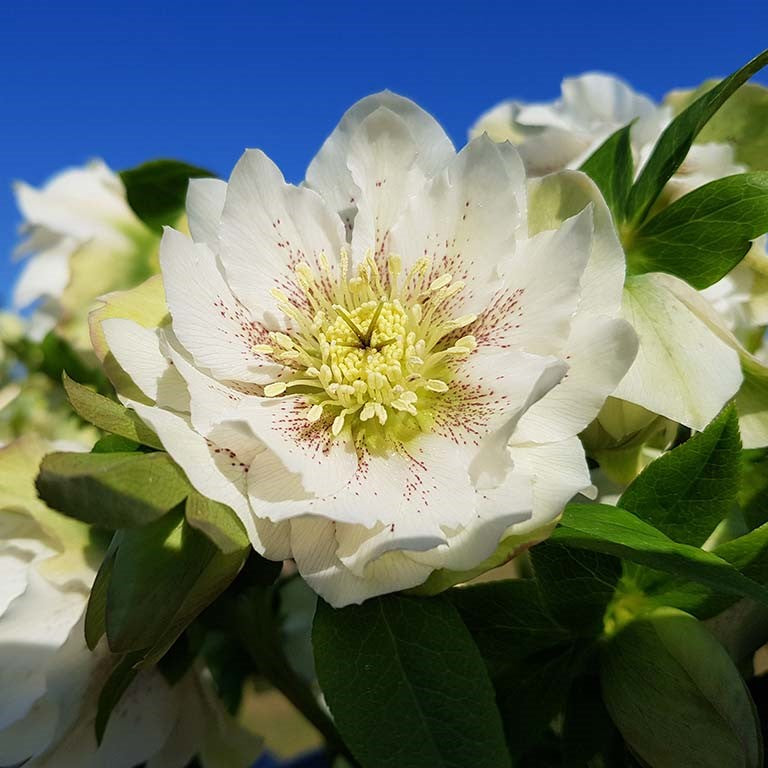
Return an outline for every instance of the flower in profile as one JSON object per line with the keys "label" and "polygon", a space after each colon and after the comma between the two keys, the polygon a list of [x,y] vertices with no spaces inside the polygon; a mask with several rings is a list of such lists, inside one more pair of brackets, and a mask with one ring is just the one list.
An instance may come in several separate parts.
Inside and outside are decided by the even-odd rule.
{"label": "flower in profile", "polygon": [[164,445],[201,493],[231,506],[245,524],[254,547],[272,559],[292,557],[308,582],[334,606],[422,584],[436,570],[467,571],[478,567],[505,540],[522,544],[543,537],[571,496],[590,482],[577,433],[590,421],[631,364],[636,348],[632,329],[618,317],[624,260],[604,202],[585,176],[585,203],[566,220],[550,220],[544,205],[535,211],[520,158],[512,147],[479,137],[457,154],[436,121],[407,99],[386,93],[364,99],[349,110],[310,166],[304,186],[287,185],[276,166],[260,151],[246,151],[228,181],[192,180],[187,201],[191,238],[167,229],[161,245],[161,266],[170,322],[148,321],[147,302],[135,300],[141,314],[134,323],[126,296],[107,297],[105,308],[94,315],[94,342],[103,357],[102,330],[111,354],[134,382],[131,392],[116,378],[125,402],[155,429]]}
{"label": "flower in profile", "polygon": [[155,669],[142,670],[116,706],[101,743],[97,745],[94,724],[100,692],[117,662],[103,640],[92,653],[85,645],[84,619],[90,590],[106,548],[86,525],[53,512],[37,496],[33,480],[48,445],[29,435],[0,449],[0,765],[36,768],[131,768],[146,761],[155,768],[186,765],[195,754],[215,756],[224,732],[231,741],[230,755],[244,753],[240,761],[201,763],[212,768],[246,768],[259,752],[258,740],[246,739],[206,691],[197,670],[190,672],[174,687]]}
{"label": "flower in profile", "polygon": [[15,253],[26,258],[26,263],[14,288],[13,301],[18,310],[38,302],[30,327],[30,336],[39,339],[54,327],[78,349],[89,351],[87,317],[96,297],[108,291],[132,287],[157,270],[151,265],[156,256],[158,238],[137,217],[128,204],[122,180],[101,161],[95,160],[82,167],[69,168],[57,174],[39,189],[19,181],[15,186],[17,204],[24,218],[21,231],[25,238]]}

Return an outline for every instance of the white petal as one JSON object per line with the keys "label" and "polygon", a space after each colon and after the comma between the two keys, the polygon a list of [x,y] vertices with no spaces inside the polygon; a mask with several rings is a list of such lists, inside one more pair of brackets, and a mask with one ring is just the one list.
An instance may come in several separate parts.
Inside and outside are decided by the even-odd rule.
{"label": "white petal", "polygon": [[27,588],[24,594],[12,603],[0,620],[0,688],[5,694],[0,700],[0,729],[4,728],[25,715],[33,704],[45,691],[46,667],[65,642],[72,628],[80,618],[85,608],[86,597],[82,592],[58,590],[31,569]]}
{"label": "white petal", "polygon": [[247,150],[237,163],[229,181],[219,232],[220,242],[219,255],[230,286],[235,296],[249,308],[260,322],[276,323],[273,314],[276,302],[272,294],[273,289],[279,289],[290,295],[301,297],[292,269],[299,263],[306,262],[316,268],[322,253],[332,264],[337,261],[345,239],[342,221],[317,193],[309,189],[287,184],[279,170],[269,158],[258,150]]}
{"label": "white petal", "polygon": [[[251,442],[247,452],[240,461],[248,465],[267,448],[278,457],[283,466],[281,482],[292,484],[289,475],[300,477],[304,493],[297,498],[306,498],[310,495],[326,495],[340,489],[356,471],[357,459],[353,446],[347,441],[331,439],[329,425],[323,421],[310,423],[307,418],[307,408],[302,399],[297,397],[265,398],[226,386],[202,373],[176,353],[172,352],[176,369],[184,378],[190,390],[190,407],[194,429],[215,440],[217,433],[242,437],[240,445]],[[261,478],[266,468],[275,471],[278,465],[266,458],[266,463],[256,475]],[[252,496],[259,498],[258,489],[251,489]],[[270,471],[269,482],[276,480]],[[294,497],[281,495],[281,499],[289,499]]]}
{"label": "white petal", "polygon": [[753,448],[762,447],[768,444],[768,368],[762,360],[747,351],[728,327],[726,318],[717,312],[709,302],[704,299],[701,293],[695,291],[686,283],[670,275],[658,274],[655,280],[687,306],[718,338],[736,352],[739,358],[743,375],[743,383],[736,396],[736,400],[742,443],[745,448]]}
{"label": "white petal", "polygon": [[0,763],[4,766],[14,766],[18,765],[33,766],[33,762],[25,762],[30,756],[39,754],[48,747],[55,730],[57,717],[59,713],[56,703],[49,698],[44,697],[37,700],[23,718],[0,730]]}
{"label": "white petal", "polygon": [[[307,418],[307,408],[299,397],[263,398],[227,386],[202,373],[175,351],[171,351],[176,370],[183,376],[189,388],[192,425],[196,430],[215,442],[223,441],[222,446],[241,454],[236,461],[247,466],[256,461],[253,470],[257,485],[249,484],[251,499],[274,499],[274,494],[265,488],[261,489],[258,483],[264,477],[268,486],[278,482],[284,486],[279,498],[286,501],[330,494],[344,486],[356,471],[357,457],[352,445],[341,440],[331,440],[329,425],[323,422],[310,423]],[[268,456],[256,457],[267,449],[279,458],[282,468]],[[296,478],[301,478],[302,493],[295,496],[294,487]],[[260,495],[262,489],[266,495]]]}
{"label": "white petal", "polygon": [[568,368],[559,358],[532,355],[512,349],[501,349],[480,347],[462,364],[457,379],[434,407],[436,434],[454,443],[462,450],[473,481],[478,487],[492,487],[501,483],[509,470],[509,461],[506,445],[520,417],[559,383]]}
{"label": "white petal", "polygon": [[62,235],[69,235],[83,241],[98,236],[110,238],[119,243],[126,237],[119,232],[119,225],[134,227],[140,224],[127,202],[123,185],[119,178],[102,161],[95,161],[82,168],[68,169],[56,175],[39,190],[21,182],[15,185],[17,203],[27,221],[31,224],[45,227]]}
{"label": "white petal", "polygon": [[553,126],[540,129],[539,133],[528,138],[518,148],[529,176],[538,177],[571,168],[578,168],[603,142],[611,133],[610,129],[604,129],[595,133]]}
{"label": "white petal", "polygon": [[299,397],[264,398],[246,397],[233,410],[230,418],[234,422],[241,421],[246,424],[258,438],[276,454],[289,472],[300,476],[305,491],[313,496],[322,497],[337,492],[353,477],[358,467],[357,454],[350,440],[332,439],[329,420],[321,420],[310,424],[307,418],[307,406]]}
{"label": "white petal", "polygon": [[171,412],[127,400],[127,405],[132,408],[155,430],[163,445],[187,476],[191,484],[203,495],[231,507],[243,524],[252,544],[257,551],[272,559],[279,560],[287,557],[285,532],[267,521],[255,518],[247,502],[246,496],[247,472],[237,457],[232,458],[224,448],[212,443],[192,429],[184,418]]}
{"label": "white petal", "polygon": [[564,109],[584,126],[607,123],[621,127],[636,118],[655,113],[658,107],[650,98],[636,92],[626,82],[614,76],[595,72],[563,79],[561,87]]}
{"label": "white petal", "polygon": [[416,530],[404,534],[395,528],[378,523],[372,528],[367,528],[361,525],[337,523],[335,535],[338,545],[336,555],[343,565],[359,577],[364,577],[367,565],[387,552],[407,550],[426,552],[446,542],[446,536],[420,533]]}
{"label": "white petal", "polygon": [[421,565],[399,552],[388,552],[367,566],[365,578],[356,576],[342,564],[336,555],[337,543],[334,533],[335,527],[334,522],[317,518],[300,518],[291,522],[291,546],[294,558],[301,575],[316,592],[334,607],[363,602],[367,598],[416,586],[426,580],[433,569],[429,566]]}
{"label": "white petal", "polygon": [[751,356],[742,358],[742,368],[744,376],[744,382],[736,397],[736,404],[739,417],[739,425],[742,444],[745,449],[758,448],[768,445],[768,367],[756,358]]}
{"label": "white petal", "polygon": [[[27,503],[26,490],[15,476],[12,481],[13,487],[9,489],[0,486],[0,504],[2,511],[0,518],[0,618],[15,599],[24,593],[27,587],[29,573],[35,564],[57,554],[53,541],[46,539],[40,527],[27,512],[15,511],[15,508],[25,508]],[[3,467],[4,471],[11,471],[15,469],[6,452],[19,445],[18,441],[5,449]]]}
{"label": "white petal", "polygon": [[561,382],[523,414],[512,437],[517,442],[552,442],[577,435],[596,417],[606,398],[611,395],[632,364],[638,349],[637,337],[632,327],[624,320],[580,312],[575,319],[564,352],[569,368]]}
{"label": "white petal", "polygon": [[430,551],[413,553],[407,553],[409,557],[418,562],[430,565],[437,569],[447,569],[457,571],[466,571],[476,567],[493,553],[510,527],[528,521],[533,516],[533,495],[531,478],[516,471],[508,473],[503,483],[496,488],[477,490],[474,519],[448,537],[445,544]]}
{"label": "white petal", "polygon": [[69,258],[77,245],[69,238],[64,238],[51,247],[37,253],[29,258],[14,287],[13,296],[13,303],[16,308],[24,308],[42,296],[60,298],[68,283],[70,275]]}
{"label": "white petal", "polygon": [[162,407],[167,407],[177,410],[188,410],[189,398],[184,382],[161,349],[162,330],[146,328],[131,320],[119,318],[111,318],[103,321],[102,326],[109,349],[119,364],[146,396]]}
{"label": "white petal", "polygon": [[522,222],[521,202],[525,199],[524,179],[512,147],[501,149],[485,136],[471,141],[437,177],[410,201],[406,210],[391,231],[387,249],[402,258],[404,276],[420,259],[431,259],[431,267],[421,280],[411,280],[410,292],[417,296],[436,279],[448,274],[456,281],[464,281],[465,287],[449,305],[458,314],[481,312],[501,287],[501,270],[515,251],[515,234]]}
{"label": "white petal", "polygon": [[348,110],[311,163],[306,174],[307,184],[321,194],[328,203],[340,214],[351,211],[349,215],[354,216],[355,202],[360,192],[349,168],[350,143],[360,128],[360,124],[371,114],[381,107],[391,111],[404,120],[418,151],[416,162],[421,173],[427,178],[434,176],[451,158],[455,153],[451,142],[435,119],[410,100],[386,91],[362,99]]}
{"label": "white petal", "polygon": [[514,466],[514,472],[532,478],[533,486],[533,514],[528,520],[515,524],[509,531],[509,535],[521,535],[548,525],[557,519],[565,506],[576,494],[590,486],[591,482],[583,447],[577,437],[572,437],[565,440],[546,444],[512,444],[509,449]]}
{"label": "white petal", "polygon": [[591,252],[581,280],[581,304],[594,313],[615,316],[620,312],[625,274],[625,256],[616,231],[611,214],[598,188],[586,174],[574,171],[564,171],[529,181],[529,233],[534,234],[546,230],[558,229],[564,221],[592,204],[594,224]]}
{"label": "white petal", "polygon": [[505,287],[498,291],[476,322],[462,332],[474,334],[480,346],[522,349],[527,352],[539,355],[560,355],[569,335],[572,318],[577,309],[580,293],[580,281],[591,252],[592,232],[592,214],[590,207],[564,222],[559,229],[543,231],[529,239],[518,241],[517,252],[505,263]]}
{"label": "white petal", "polygon": [[7,609],[16,598],[23,594],[27,587],[30,564],[28,559],[29,555],[5,544],[0,551],[0,573],[2,577],[0,581],[0,618]]}
{"label": "white petal", "polygon": [[[353,200],[357,208],[352,236],[353,250],[361,257],[368,251],[386,256],[386,244],[390,230],[408,201],[425,183],[425,175],[418,163],[419,149],[404,119],[387,108],[379,107],[364,119],[350,137],[347,164],[360,194]],[[352,219],[349,215],[344,217],[347,229],[352,229]]]}
{"label": "white petal", "polygon": [[176,336],[200,366],[208,368],[216,376],[223,379],[263,383],[273,380],[282,368],[269,359],[253,350],[254,345],[265,343],[269,338],[266,331],[234,297],[217,266],[215,256],[205,244],[194,243],[181,233],[166,228],[161,244],[160,258],[167,301],[173,320],[173,330]]}
{"label": "white petal", "polygon": [[95,735],[96,698],[99,690],[92,691],[76,725],[58,744],[43,755],[26,764],[31,768],[130,768],[143,763],[161,748],[170,734],[179,716],[180,703],[175,697],[172,690],[157,670],[148,670],[140,673],[123,695],[112,713],[101,745],[97,745]]}
{"label": "white petal", "polygon": [[[454,442],[434,434],[426,434],[401,447],[393,446],[390,453],[373,455],[362,448],[355,474],[343,487],[331,495],[297,501],[293,492],[290,498],[274,498],[274,492],[268,503],[261,506],[261,513],[273,520],[288,520],[304,515],[323,518],[340,523],[359,524],[372,529],[379,523],[389,528],[394,537],[409,542],[426,537],[444,540],[442,525],[455,527],[464,523],[471,517],[474,500],[474,490],[470,481],[465,450]],[[258,477],[255,473],[250,480],[251,504],[257,509],[255,494],[262,498]]]}
{"label": "white petal", "polygon": [[227,183],[222,180],[211,178],[196,178],[189,181],[186,199],[186,208],[190,233],[195,241],[207,244],[215,253],[218,243],[218,230],[226,195]]}
{"label": "white petal", "polygon": [[494,141],[500,143],[508,141],[516,145],[522,143],[525,139],[527,134],[524,126],[520,126],[517,122],[517,117],[523,104],[516,101],[505,101],[497,105],[481,115],[470,129],[469,134],[470,139],[475,138],[485,133]]}
{"label": "white petal", "polygon": [[83,611],[77,623],[73,626],[65,643],[52,659],[46,670],[46,694],[44,699],[54,704],[56,709],[55,730],[49,743],[55,743],[73,727],[81,712],[82,703],[93,680],[94,675],[98,674],[98,665],[105,658],[101,647],[106,647],[106,640],[102,641],[102,645],[95,653],[88,650],[85,639],[85,611]]}
{"label": "white petal", "polygon": [[186,768],[199,752],[203,744],[208,726],[207,720],[213,714],[205,710],[202,693],[196,686],[196,674],[193,670],[173,687],[173,695],[180,703],[179,713],[173,728],[159,751],[154,753],[147,762],[145,768]]}
{"label": "white petal", "polygon": [[639,350],[634,363],[615,391],[614,396],[634,403],[697,430],[702,430],[740,387],[742,380],[738,353],[722,340],[668,288],[669,276],[651,273],[628,278],[625,288],[624,316],[633,326],[638,336]]}

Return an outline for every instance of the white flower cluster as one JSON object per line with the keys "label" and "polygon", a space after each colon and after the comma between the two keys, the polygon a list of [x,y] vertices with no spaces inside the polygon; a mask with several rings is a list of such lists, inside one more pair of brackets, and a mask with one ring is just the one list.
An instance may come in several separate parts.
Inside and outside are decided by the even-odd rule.
{"label": "white flower cluster", "polygon": [[[20,184],[16,194],[26,221],[20,253],[31,254],[13,295],[18,308],[38,302],[31,333],[38,340],[53,328],[82,353],[100,359],[122,402],[147,424],[199,494],[233,509],[256,552],[273,561],[292,560],[306,583],[335,608],[404,589],[432,593],[489,569],[547,537],[576,493],[594,494],[586,456],[599,460],[602,500],[614,503],[628,480],[669,446],[681,425],[700,431],[734,398],[745,448],[768,446],[768,355],[759,348],[768,317],[768,258],[763,237],[728,275],[702,291],[663,271],[628,275],[620,231],[596,184],[578,168],[617,130],[631,122],[631,152],[639,173],[675,114],[607,75],[589,74],[563,81],[561,99],[549,104],[502,103],[481,117],[458,153],[436,120],[408,99],[385,91],[353,104],[312,161],[301,185],[290,185],[263,151],[246,150],[227,181],[206,178],[189,181],[186,210],[190,234],[166,227],[155,266],[156,237],[130,208],[121,179],[100,162],[64,172],[39,190]],[[196,665],[174,686],[156,670],[142,671],[121,699],[100,746],[93,732],[99,693],[116,663],[104,641],[91,653],[84,642],[84,613],[104,548],[89,527],[53,513],[36,496],[33,477],[48,447],[28,436],[0,450],[0,766],[39,768],[181,768],[196,754],[206,768],[245,768],[256,749],[210,698],[203,673]],[[696,143],[655,204],[661,208],[714,179],[749,170],[728,142]]]}

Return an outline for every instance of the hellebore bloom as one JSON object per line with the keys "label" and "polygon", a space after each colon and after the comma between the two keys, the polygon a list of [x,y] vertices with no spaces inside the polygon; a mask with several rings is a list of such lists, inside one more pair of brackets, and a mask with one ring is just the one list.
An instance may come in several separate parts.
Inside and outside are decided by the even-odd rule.
{"label": "hellebore bloom", "polygon": [[156,257],[158,238],[140,221],[127,202],[125,189],[120,177],[98,159],[82,167],[67,169],[57,174],[39,189],[22,182],[15,184],[17,204],[24,218],[21,231],[26,237],[15,253],[28,259],[14,288],[13,303],[19,309],[40,301],[32,318],[30,332],[35,337],[41,337],[55,327],[79,349],[89,350],[87,317],[96,297],[108,291],[132,287],[156,272],[151,263]]}
{"label": "hellebore bloom", "polygon": [[[576,77],[566,78],[561,83],[561,98],[551,103],[527,104],[513,101],[503,102],[481,116],[469,131],[472,137],[486,132],[495,141],[510,141],[517,145],[529,175],[538,176],[567,168],[578,168],[612,133],[635,120],[630,134],[636,169],[644,163],[658,138],[673,116],[672,106],[658,105],[614,76],[598,73],[586,73]],[[665,192],[665,200],[669,202],[714,179],[745,171],[744,167],[735,162],[734,148],[724,142],[693,145],[683,164],[670,181]]]}
{"label": "hellebore bloom", "polygon": [[635,334],[618,316],[623,278],[623,256],[606,208],[590,181],[582,209],[563,221],[533,210],[523,166],[514,148],[480,137],[457,154],[436,121],[410,101],[386,92],[362,100],[349,110],[310,166],[304,186],[290,186],[261,151],[246,151],[227,182],[192,180],[187,200],[191,239],[171,229],[164,232],[160,260],[170,324],[118,310],[119,294],[93,316],[95,347],[104,354],[101,330],[112,355],[136,385],[130,392],[116,380],[125,402],[149,424],[200,492],[235,509],[257,550],[272,559],[294,558],[303,577],[327,600],[337,606],[421,584],[436,570],[473,570],[507,538],[524,543],[544,537],[571,496],[590,482],[578,437],[627,370],[636,352]]}
{"label": "hellebore bloom", "polygon": [[[738,391],[744,445],[755,447],[768,443],[768,410],[754,392],[765,387],[768,372],[749,356],[768,321],[768,257],[763,236],[755,241],[748,255],[726,276],[700,293],[715,307],[719,320],[701,313],[694,289],[678,281],[673,285],[666,275],[652,273],[628,278],[625,288],[622,315],[632,324],[639,337],[639,351],[632,368],[613,395],[626,402],[631,421],[634,406],[698,430],[703,428]],[[676,110],[684,107],[691,94],[671,94],[667,104],[658,105],[615,77],[594,72],[563,80],[560,100],[544,104],[502,103],[481,117],[470,131],[470,136],[486,133],[495,140],[515,142],[529,174],[539,176],[565,168],[578,168],[613,132],[633,121],[630,137],[636,172],[643,166]],[[663,208],[694,189],[716,179],[748,170],[736,161],[736,145],[727,142],[725,132],[712,141],[692,145],[686,159],[667,184],[655,206]],[[604,412],[600,420],[623,446],[638,435],[619,435],[623,425]]]}
{"label": "hellebore bloom", "polygon": [[[560,99],[550,103],[529,104],[513,101],[503,102],[481,116],[470,130],[470,136],[478,136],[485,132],[495,141],[510,141],[517,146],[529,174],[539,176],[566,168],[578,168],[612,133],[635,120],[630,134],[635,166],[639,170],[649,157],[657,140],[674,115],[672,104],[657,104],[618,78],[600,73],[587,73],[562,80]],[[768,259],[764,237],[754,243],[749,255],[721,280],[703,291],[704,296],[713,303],[730,329],[743,339],[749,336],[753,329],[768,322],[768,302],[765,297],[768,290]],[[684,162],[666,185],[659,204],[667,205],[696,188],[716,179],[748,170],[745,166],[736,162],[735,147],[724,140],[693,144]],[[683,95],[672,93],[673,100],[684,106]]]}

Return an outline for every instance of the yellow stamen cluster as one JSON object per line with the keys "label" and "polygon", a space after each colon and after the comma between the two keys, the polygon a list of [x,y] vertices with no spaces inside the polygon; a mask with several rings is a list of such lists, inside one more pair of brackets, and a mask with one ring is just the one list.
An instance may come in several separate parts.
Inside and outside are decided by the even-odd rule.
{"label": "yellow stamen cluster", "polygon": [[286,375],[265,387],[265,395],[301,394],[307,402],[307,419],[311,422],[328,419],[335,437],[347,428],[369,430],[376,425],[396,430],[408,416],[418,420],[434,396],[448,392],[457,360],[467,356],[476,346],[474,337],[468,335],[449,343],[446,337],[477,319],[473,314],[446,319],[446,304],[465,287],[448,273],[427,282],[432,264],[425,257],[403,276],[400,257],[391,254],[382,270],[370,255],[352,271],[347,253],[342,252],[338,268],[332,268],[322,254],[317,272],[304,262],[295,267],[295,281],[299,291],[292,297],[275,288],[272,293],[291,326],[289,333],[272,332],[270,345],[260,345],[253,350],[265,354],[286,366]]}

